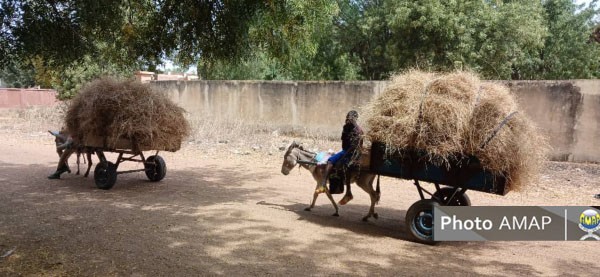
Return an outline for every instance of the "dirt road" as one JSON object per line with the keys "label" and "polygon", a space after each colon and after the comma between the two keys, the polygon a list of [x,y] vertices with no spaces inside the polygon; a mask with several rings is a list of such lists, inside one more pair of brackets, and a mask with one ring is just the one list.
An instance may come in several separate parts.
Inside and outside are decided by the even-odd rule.
{"label": "dirt road", "polygon": [[[164,154],[168,169],[167,177],[159,183],[149,183],[143,173],[119,175],[116,186],[108,191],[96,189],[93,180],[66,173],[61,180],[49,180],[45,177],[53,171],[57,157],[51,140],[43,134],[13,134],[0,130],[0,256],[13,249],[12,255],[0,259],[0,276],[199,276],[203,275],[250,276],[280,275],[292,276],[325,275],[392,276],[417,275],[479,275],[502,276],[509,275],[592,276],[597,274],[600,242],[453,242],[427,246],[407,241],[403,223],[405,211],[419,197],[411,183],[382,178],[382,200],[376,208],[381,218],[366,223],[359,220],[368,211],[368,196],[356,187],[354,191],[355,199],[340,210],[340,217],[332,217],[333,209],[324,196],[312,212],[304,212],[315,186],[308,172],[296,169],[287,177],[280,173],[283,152],[267,153],[259,152],[241,155],[225,151],[206,151],[203,147],[187,144],[181,152]],[[511,193],[505,197],[473,192],[469,195],[474,205],[599,205],[600,201],[591,197],[599,192],[600,166],[549,162],[540,182],[521,193]],[[137,168],[136,163],[126,167]]]}

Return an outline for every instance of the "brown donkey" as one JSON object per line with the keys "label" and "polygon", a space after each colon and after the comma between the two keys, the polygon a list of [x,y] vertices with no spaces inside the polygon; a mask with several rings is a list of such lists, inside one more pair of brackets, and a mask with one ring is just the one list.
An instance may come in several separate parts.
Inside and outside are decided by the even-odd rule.
{"label": "brown donkey", "polygon": [[76,174],[79,175],[80,173],[80,158],[83,158],[85,164],[87,159],[87,163],[88,167],[83,177],[88,177],[91,168],[93,164],[91,155],[93,154],[93,151],[84,146],[79,145],[71,140],[72,145],[68,148],[62,147],[62,146],[69,141],[69,134],[64,129],[59,132],[53,131],[48,132],[54,136],[55,136],[55,142],[57,149],[57,153],[60,159],[58,168],[60,168],[62,162],[67,169],[69,173],[71,172],[68,165],[68,160],[70,156],[75,152],[77,156],[77,170]]}
{"label": "brown donkey", "polygon": [[[292,142],[285,153],[281,170],[282,174],[287,175],[297,165],[311,172],[313,178],[316,182],[316,188],[321,184],[324,177],[324,166],[309,163],[316,157],[317,153],[305,150],[302,146],[297,144],[296,142]],[[370,217],[378,218],[378,214],[374,211],[374,207],[380,198],[379,185],[375,191],[373,188],[373,182],[376,175],[364,171],[354,170],[348,171],[347,186],[351,183],[355,183],[370,195],[371,204],[370,207],[369,212],[363,219],[363,221],[367,221]],[[333,216],[339,216],[338,211],[338,207],[328,189],[325,192],[335,209]],[[309,211],[315,206],[316,200],[319,194],[315,192],[313,195],[313,199],[311,205],[304,210]],[[368,155],[368,153],[363,153],[363,155]]]}

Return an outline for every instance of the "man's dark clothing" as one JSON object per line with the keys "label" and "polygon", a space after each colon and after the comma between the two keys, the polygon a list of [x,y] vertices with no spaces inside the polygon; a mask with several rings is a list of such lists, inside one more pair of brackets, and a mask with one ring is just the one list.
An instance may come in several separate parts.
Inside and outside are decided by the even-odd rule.
{"label": "man's dark clothing", "polygon": [[363,133],[362,129],[359,126],[352,123],[346,123],[343,127],[343,129],[341,138],[342,142],[342,148],[344,151],[355,150],[362,147],[362,142],[361,137]]}

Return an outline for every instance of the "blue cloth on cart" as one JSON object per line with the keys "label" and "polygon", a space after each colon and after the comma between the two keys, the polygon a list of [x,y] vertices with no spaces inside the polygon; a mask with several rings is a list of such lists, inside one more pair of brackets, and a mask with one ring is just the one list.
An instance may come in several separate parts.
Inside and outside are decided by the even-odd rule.
{"label": "blue cloth on cart", "polygon": [[343,158],[345,157],[346,153],[346,151],[345,150],[341,150],[341,151],[332,156],[328,159],[328,161],[335,165]]}
{"label": "blue cloth on cart", "polygon": [[331,155],[327,152],[320,152],[315,156],[314,160],[318,163],[316,164],[326,164],[328,160]]}

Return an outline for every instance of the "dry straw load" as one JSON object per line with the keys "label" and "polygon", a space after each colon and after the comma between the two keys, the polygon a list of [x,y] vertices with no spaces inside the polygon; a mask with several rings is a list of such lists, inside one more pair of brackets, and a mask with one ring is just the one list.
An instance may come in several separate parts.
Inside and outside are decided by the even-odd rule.
{"label": "dry straw load", "polygon": [[447,166],[458,156],[469,155],[477,157],[485,169],[497,175],[503,175],[507,178],[510,189],[517,190],[532,180],[538,172],[545,158],[546,142],[529,119],[519,109],[509,90],[500,84],[483,82],[474,74],[469,72],[455,72],[447,74],[428,73],[417,70],[394,76],[385,91],[365,107],[368,140],[384,142],[391,151],[403,149],[421,149],[427,151],[430,161],[438,165]]}
{"label": "dry straw load", "polygon": [[102,138],[104,145],[111,148],[117,148],[120,142],[124,140],[131,142],[131,148],[138,151],[149,150],[161,150],[174,151],[179,150],[182,140],[190,134],[190,127],[184,116],[184,110],[178,106],[163,94],[146,84],[142,84],[133,80],[120,81],[112,78],[101,78],[87,84],[71,102],[65,118],[65,122],[69,132],[84,143],[95,138]]}

